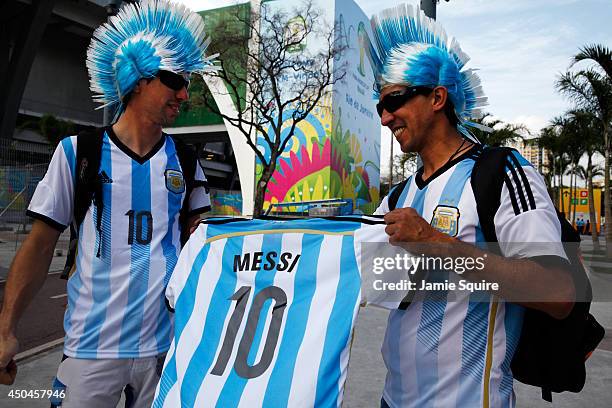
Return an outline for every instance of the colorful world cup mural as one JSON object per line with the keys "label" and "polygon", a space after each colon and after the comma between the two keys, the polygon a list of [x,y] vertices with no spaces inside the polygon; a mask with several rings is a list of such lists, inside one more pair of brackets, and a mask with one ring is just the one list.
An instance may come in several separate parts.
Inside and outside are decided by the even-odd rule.
{"label": "colorful world cup mural", "polygon": [[[345,67],[343,79],[335,83],[331,94],[319,104],[307,118],[299,124],[284,153],[278,160],[276,169],[266,189],[264,210],[272,204],[299,202],[340,198],[352,201],[353,213],[372,213],[379,204],[380,127],[377,116],[373,116],[374,102],[367,83],[373,83],[371,71],[361,49],[359,36],[367,35],[369,26],[367,18],[357,5],[349,1],[339,0],[328,16],[336,21],[337,29],[343,31],[336,37],[348,42],[349,50],[341,59],[334,61],[335,65]],[[266,145],[260,137],[260,149],[266,158],[271,157]],[[259,161],[256,165],[256,180],[262,175],[262,166]],[[296,211],[297,207],[284,207],[284,211]],[[284,112],[285,118],[289,118],[293,111]],[[316,43],[308,42],[308,47],[317,47]],[[286,136],[289,129],[288,125],[281,136]],[[292,86],[288,80],[284,86]],[[330,10],[329,5],[324,5],[326,10]]]}

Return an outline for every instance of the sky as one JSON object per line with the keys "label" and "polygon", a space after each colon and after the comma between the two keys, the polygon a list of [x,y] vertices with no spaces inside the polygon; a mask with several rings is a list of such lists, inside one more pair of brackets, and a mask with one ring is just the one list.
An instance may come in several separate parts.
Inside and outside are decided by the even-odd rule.
{"label": "sky", "polygon": [[[504,122],[526,125],[534,135],[554,117],[562,114],[573,106],[555,91],[554,84],[558,75],[569,69],[572,56],[576,54],[583,45],[597,43],[612,47],[612,0],[452,0],[448,1],[442,0],[437,7],[437,21],[443,25],[450,36],[454,36],[471,59],[466,68],[477,68],[490,105],[485,110]],[[384,9],[401,3],[418,4],[419,0],[355,0],[368,17]],[[235,4],[234,0],[181,0],[195,11]],[[390,133],[382,129],[381,170],[383,174],[388,173]],[[584,61],[575,68],[585,67],[589,64]],[[395,142],[394,152],[399,152],[399,145]]]}

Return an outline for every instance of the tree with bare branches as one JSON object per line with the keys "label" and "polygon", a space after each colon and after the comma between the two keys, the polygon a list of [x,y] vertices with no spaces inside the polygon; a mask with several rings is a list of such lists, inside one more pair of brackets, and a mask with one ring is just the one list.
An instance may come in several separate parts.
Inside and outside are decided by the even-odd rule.
{"label": "tree with bare branches", "polygon": [[220,19],[209,29],[217,40],[211,44],[210,49],[219,54],[220,70],[210,75],[223,82],[236,107],[235,112],[227,112],[217,107],[208,89],[195,101],[223,118],[226,122],[238,129],[262,166],[262,172],[256,187],[254,206],[254,215],[262,214],[266,188],[277,166],[278,160],[295,134],[298,124],[306,119],[331,93],[333,84],[343,79],[346,69],[336,62],[347,47],[330,24],[325,23],[323,13],[309,1],[291,10],[283,9],[275,4],[263,3],[260,9],[245,13],[239,8],[228,18]]}

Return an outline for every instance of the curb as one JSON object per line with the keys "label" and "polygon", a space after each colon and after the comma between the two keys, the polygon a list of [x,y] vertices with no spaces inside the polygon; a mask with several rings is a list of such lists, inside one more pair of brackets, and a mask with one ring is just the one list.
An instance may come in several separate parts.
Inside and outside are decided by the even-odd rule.
{"label": "curb", "polygon": [[54,340],[25,351],[14,356],[14,362],[19,363],[50,350],[55,348],[60,345],[64,343],[64,337]]}

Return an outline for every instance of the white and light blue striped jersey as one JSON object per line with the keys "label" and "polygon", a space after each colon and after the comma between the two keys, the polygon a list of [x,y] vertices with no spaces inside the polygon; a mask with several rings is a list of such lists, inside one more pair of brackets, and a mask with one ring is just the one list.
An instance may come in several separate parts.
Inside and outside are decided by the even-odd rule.
{"label": "white and light blue striped jersey", "polygon": [[[383,397],[391,407],[514,407],[513,379],[510,364],[519,339],[523,316],[523,307],[501,301],[486,293],[459,291],[454,293],[447,292],[442,299],[439,292],[420,292],[406,310],[391,310],[382,350],[385,363],[388,370]],[[530,242],[560,242],[561,230],[556,213],[541,176],[523,157],[516,153],[508,160],[506,180],[501,195],[501,204],[494,218],[495,230],[499,242],[512,243],[512,253],[507,247],[504,256],[531,257],[552,254],[539,252],[544,247],[530,246]],[[424,182],[419,172],[409,180],[399,198],[396,208],[412,207],[428,222],[461,241],[475,243],[484,242],[470,180],[472,169],[482,148],[476,146],[466,154],[450,162]],[[383,214],[389,211],[388,200],[386,196],[376,213]],[[555,255],[566,258],[559,245],[561,252]],[[458,277],[454,273],[447,277],[452,279]]]}
{"label": "white and light blue striped jersey", "polygon": [[[190,197],[186,198],[181,168],[173,140],[165,135],[149,154],[140,159],[108,129],[103,138],[99,176],[102,183],[103,206],[100,232],[96,227],[97,208],[91,205],[80,227],[75,271],[67,282],[68,304],[64,319],[65,338],[64,353],[70,357],[96,359],[148,357],[167,351],[171,338],[171,319],[165,306],[164,289],[178,258],[180,247],[179,213],[184,199],[189,199],[189,207],[193,215],[205,211],[211,206],[204,187],[195,188]],[[62,231],[73,221],[73,213],[77,142],[75,136],[65,139],[57,146],[45,178],[38,184],[27,213]],[[195,179],[205,181],[203,172],[198,164]]]}
{"label": "white and light blue striped jersey", "polygon": [[166,294],[170,307],[175,308],[175,331],[172,345],[167,355],[153,407],[337,407],[341,404],[346,376],[352,332],[360,301],[361,288],[357,236],[384,235],[384,224],[379,220],[373,225],[366,224],[371,219],[339,217],[340,220],[315,219],[284,221],[256,220],[224,220],[202,223],[185,247],[169,283]]}

